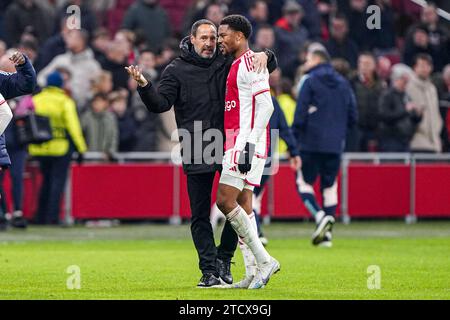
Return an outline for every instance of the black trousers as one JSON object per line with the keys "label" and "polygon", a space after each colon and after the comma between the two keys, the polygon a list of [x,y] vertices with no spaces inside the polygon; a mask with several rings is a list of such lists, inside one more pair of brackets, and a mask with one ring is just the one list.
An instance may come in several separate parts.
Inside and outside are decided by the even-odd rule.
{"label": "black trousers", "polygon": [[40,164],[40,169],[43,176],[43,182],[40,190],[38,210],[35,222],[39,224],[59,224],[59,216],[61,200],[65,189],[66,180],[70,165],[71,159],[71,153],[67,154],[67,155],[59,157],[39,157],[37,158]]}
{"label": "black trousers", "polygon": [[220,245],[216,248],[211,222],[210,224],[211,194],[215,176],[215,172],[210,173],[194,174],[187,174],[187,184],[191,210],[191,232],[194,244],[198,253],[199,261],[199,268],[203,274],[212,273],[217,275],[216,266],[216,258],[223,260],[230,260],[233,256],[237,246],[238,239],[237,235],[227,219],[221,237]]}

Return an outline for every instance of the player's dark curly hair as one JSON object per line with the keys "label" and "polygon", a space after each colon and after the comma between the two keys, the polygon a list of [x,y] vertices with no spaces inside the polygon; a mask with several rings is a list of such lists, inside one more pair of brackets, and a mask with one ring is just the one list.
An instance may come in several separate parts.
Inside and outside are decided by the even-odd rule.
{"label": "player's dark curly hair", "polygon": [[242,32],[245,38],[248,40],[252,33],[252,26],[248,19],[245,17],[241,15],[228,15],[230,16],[226,16],[221,22],[220,25],[228,25],[230,29],[234,30],[235,31]]}

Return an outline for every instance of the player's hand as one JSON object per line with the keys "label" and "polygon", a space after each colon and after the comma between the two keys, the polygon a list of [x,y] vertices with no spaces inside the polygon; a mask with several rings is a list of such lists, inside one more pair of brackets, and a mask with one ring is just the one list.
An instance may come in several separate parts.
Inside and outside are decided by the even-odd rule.
{"label": "player's hand", "polygon": [[145,87],[148,83],[148,82],[142,74],[142,69],[137,66],[130,65],[129,67],[125,67],[125,68],[130,76],[140,85],[138,86]]}
{"label": "player's hand", "polygon": [[245,149],[240,153],[238,163],[238,168],[240,172],[244,174],[248,173],[251,169],[252,164],[251,162],[253,158],[255,151],[255,145],[251,143],[246,143]]}
{"label": "player's hand", "polygon": [[24,64],[25,64],[26,60],[24,55],[21,52],[17,51],[13,53],[13,55],[8,59],[13,62],[15,66],[20,66]]}
{"label": "player's hand", "polygon": [[292,170],[296,172],[300,169],[301,169],[302,163],[300,156],[296,156],[294,157],[290,157],[289,162],[290,160],[290,166]]}
{"label": "player's hand", "polygon": [[263,52],[258,52],[260,53],[254,53],[252,57],[253,57],[252,61],[252,66],[253,68],[258,74],[267,70],[267,66],[268,58],[267,54]]}

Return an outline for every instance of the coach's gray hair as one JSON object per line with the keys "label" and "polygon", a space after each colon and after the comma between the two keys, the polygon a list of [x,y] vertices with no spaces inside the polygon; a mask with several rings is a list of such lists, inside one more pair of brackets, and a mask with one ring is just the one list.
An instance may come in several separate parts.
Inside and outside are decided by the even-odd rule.
{"label": "coach's gray hair", "polygon": [[191,35],[195,37],[196,37],[196,35],[197,31],[200,26],[205,24],[213,26],[216,30],[217,32],[217,28],[215,24],[211,21],[207,19],[202,19],[197,21],[192,25],[191,30]]}

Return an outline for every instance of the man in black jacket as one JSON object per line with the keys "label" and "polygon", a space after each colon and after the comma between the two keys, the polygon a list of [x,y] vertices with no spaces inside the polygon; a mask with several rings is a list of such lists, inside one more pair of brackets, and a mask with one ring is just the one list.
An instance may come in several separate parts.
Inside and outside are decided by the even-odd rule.
{"label": "man in black jacket", "polygon": [[[211,145],[211,141],[203,141],[203,133],[209,129],[223,130],[225,91],[226,80],[233,58],[222,55],[217,48],[217,28],[210,20],[200,20],[192,25],[191,35],[182,40],[180,47],[182,52],[181,56],[172,61],[164,71],[157,89],[143,77],[139,68],[134,66],[127,67],[127,71],[139,84],[138,91],[143,101],[150,112],[160,113],[168,111],[174,106],[176,120],[179,131],[183,157],[183,168],[187,178],[188,191],[192,215],[191,222],[191,231],[194,243],[199,256],[199,266],[203,275],[197,287],[210,287],[220,285],[222,280],[227,283],[233,283],[230,271],[230,263],[237,245],[237,236],[230,224],[226,221],[221,239],[221,244],[216,249],[210,219],[211,193],[216,172],[221,170],[221,154],[211,153],[207,155],[207,147]],[[267,59],[265,55],[269,56],[269,71],[276,69],[276,59],[271,52],[255,54],[255,70],[266,68]],[[194,145],[201,143],[201,149]],[[184,133],[190,133],[189,137]]]}

